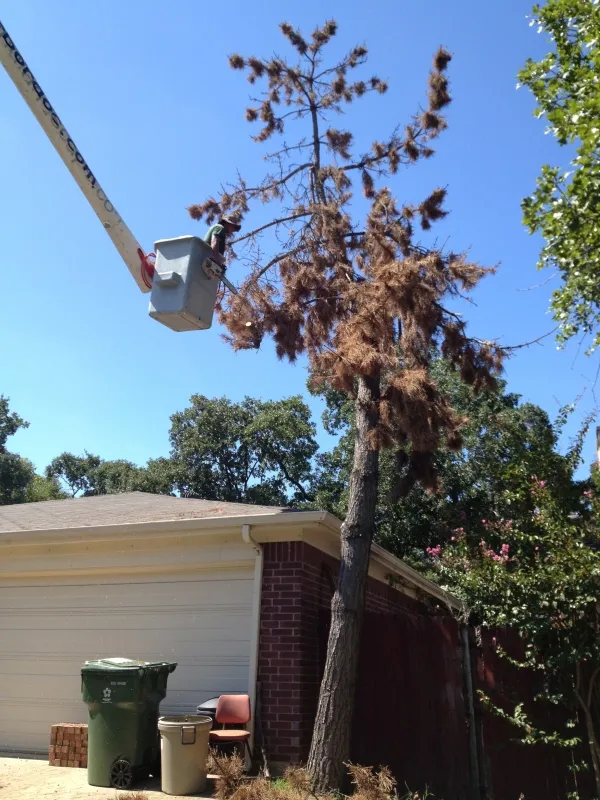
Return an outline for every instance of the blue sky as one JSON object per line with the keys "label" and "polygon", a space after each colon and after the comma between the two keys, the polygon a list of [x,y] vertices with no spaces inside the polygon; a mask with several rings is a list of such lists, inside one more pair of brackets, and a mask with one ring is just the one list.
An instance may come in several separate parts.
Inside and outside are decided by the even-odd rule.
{"label": "blue sky", "polygon": [[[470,247],[473,258],[501,267],[476,293],[477,306],[464,308],[475,335],[515,344],[535,338],[554,327],[546,309],[552,284],[533,291],[522,291],[550,277],[534,269],[540,242],[526,234],[521,224],[520,199],[532,190],[541,164],[566,158],[544,132],[544,123],[532,117],[533,102],[526,90],[516,91],[516,73],[527,56],[539,57],[546,44],[527,23],[528,0],[505,0],[501,3],[383,0],[375,7],[359,2],[248,3],[203,4],[189,0],[61,1],[60,8],[44,0],[3,0],[2,20],[105,190],[141,243],[150,250],[155,240],[205,230],[187,217],[186,205],[203,200],[239,169],[251,177],[260,174],[263,149],[250,141],[251,128],[243,119],[249,87],[242,75],[227,68],[228,53],[268,55],[275,49],[286,51],[276,25],[284,18],[309,30],[331,15],[339,21],[338,49],[365,42],[371,50],[367,76],[375,72],[390,82],[389,94],[356,106],[350,121],[360,143],[384,136],[398,121],[405,122],[423,99],[431,56],[440,43],[455,53],[450,70],[454,100],[449,113],[449,130],[440,138],[436,158],[401,174],[392,186],[402,200],[420,200],[436,185],[448,186],[450,215],[436,231],[455,250]],[[279,363],[268,345],[257,352],[234,354],[220,338],[218,326],[207,332],[176,334],[148,318],[146,303],[89,206],[6,74],[0,70],[0,222],[2,274],[0,389],[32,426],[15,437],[11,446],[42,469],[58,452],[90,450],[108,459],[126,458],[139,463],[168,452],[169,415],[185,406],[192,392],[212,396],[277,398],[305,392],[306,366]],[[584,392],[580,413],[594,405],[593,387],[597,365],[571,347],[560,353],[550,338],[543,345],[521,350],[506,366],[509,387],[552,413]],[[591,436],[586,460],[594,458]],[[318,415],[320,403],[309,400]]]}

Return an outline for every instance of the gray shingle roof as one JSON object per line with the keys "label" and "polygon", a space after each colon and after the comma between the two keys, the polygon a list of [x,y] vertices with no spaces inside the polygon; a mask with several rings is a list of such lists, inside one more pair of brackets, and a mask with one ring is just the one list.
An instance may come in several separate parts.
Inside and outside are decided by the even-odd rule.
{"label": "gray shingle roof", "polygon": [[216,517],[227,517],[282,514],[290,510],[285,508],[175,497],[139,492],[127,493],[72,499],[59,500],[0,506],[0,532],[73,528],[107,525]]}

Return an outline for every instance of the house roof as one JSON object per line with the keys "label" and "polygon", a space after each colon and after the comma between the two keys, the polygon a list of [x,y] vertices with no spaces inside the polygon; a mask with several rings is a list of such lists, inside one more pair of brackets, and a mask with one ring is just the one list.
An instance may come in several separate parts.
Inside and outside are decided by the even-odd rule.
{"label": "house roof", "polygon": [[0,532],[50,530],[190,519],[271,515],[279,515],[291,511],[284,508],[176,497],[140,492],[126,493],[0,506]]}
{"label": "house roof", "polygon": [[[271,529],[318,526],[319,533],[316,539],[307,539],[309,543],[339,558],[340,520],[325,511],[297,511],[288,508],[183,498],[139,492],[117,494],[0,506],[0,545],[13,546],[16,541],[23,542],[22,536],[15,537],[14,533],[27,532],[30,542],[43,537],[54,537],[58,535],[80,536],[86,532],[106,535],[137,536],[145,531],[158,529],[176,534],[188,528],[227,531],[232,519],[238,519],[240,524],[251,524],[258,537],[257,541],[289,541],[278,538],[270,539],[266,532]],[[372,563],[377,565],[381,574],[379,579],[389,582],[390,575],[399,580],[400,588],[407,587],[435,598],[454,608],[459,608],[460,603],[435,584],[378,545],[372,544]]]}

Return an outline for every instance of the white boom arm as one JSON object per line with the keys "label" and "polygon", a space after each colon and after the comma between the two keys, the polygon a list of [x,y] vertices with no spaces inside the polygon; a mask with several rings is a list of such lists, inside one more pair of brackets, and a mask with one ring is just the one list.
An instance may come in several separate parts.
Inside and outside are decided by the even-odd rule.
{"label": "white boom arm", "polygon": [[153,268],[143,250],[112,204],[69,134],[5,28],[0,21],[0,62],[4,67],[77,183],[117,249],[142,292],[151,291]]}

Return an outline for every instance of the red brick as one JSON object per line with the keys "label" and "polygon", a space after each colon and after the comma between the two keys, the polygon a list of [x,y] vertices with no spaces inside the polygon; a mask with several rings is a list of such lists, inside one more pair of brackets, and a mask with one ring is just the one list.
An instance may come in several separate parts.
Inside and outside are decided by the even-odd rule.
{"label": "red brick", "polygon": [[[297,761],[306,759],[318,694],[321,667],[324,661],[322,614],[328,611],[332,594],[330,582],[336,580],[339,562],[303,542],[265,543],[258,679],[261,684],[264,720],[268,722],[265,733],[268,755],[286,760]],[[373,607],[382,613],[400,613],[404,607],[415,609],[417,605],[395,590],[369,579],[366,598],[367,608]],[[291,729],[297,730],[297,735],[289,737]]]}

